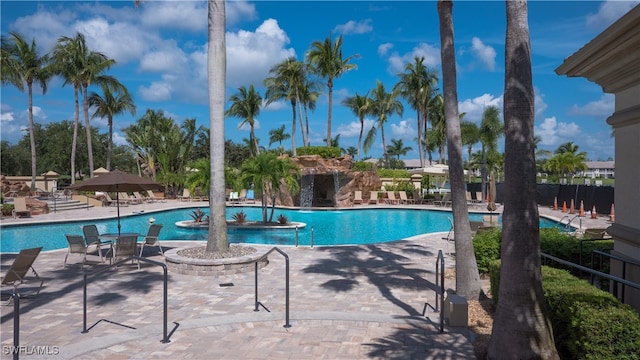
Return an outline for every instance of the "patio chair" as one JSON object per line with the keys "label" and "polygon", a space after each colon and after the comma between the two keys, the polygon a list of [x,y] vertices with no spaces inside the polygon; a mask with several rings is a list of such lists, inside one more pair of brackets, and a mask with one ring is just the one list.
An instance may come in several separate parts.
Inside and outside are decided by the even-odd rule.
{"label": "patio chair", "polygon": [[354,199],[353,203],[356,204],[362,204],[363,202],[362,195],[362,191],[354,191]]}
{"label": "patio chair", "polygon": [[443,195],[442,193],[442,198],[439,200],[434,201],[435,204],[440,206],[444,206],[451,205],[451,193],[444,193]]}
{"label": "patio chair", "polygon": [[246,195],[247,191],[246,189],[242,189],[239,194],[239,201],[244,203],[245,201],[246,203]]}
{"label": "patio chair", "polygon": [[192,199],[190,192],[187,188],[184,188],[181,196],[178,196],[178,199],[181,201],[191,201]]}
{"label": "patio chair", "polygon": [[17,197],[15,198],[14,199],[14,208],[12,212],[13,218],[22,217],[31,217],[31,213],[26,204],[26,198],[24,197]]}
{"label": "patio chair", "polygon": [[399,202],[403,204],[411,204],[416,202],[412,199],[409,199],[406,193],[406,191],[398,191],[399,197]]}
{"label": "patio chair", "polygon": [[148,197],[143,196],[140,192],[133,192],[134,197],[139,201],[139,203],[149,202],[151,201],[149,197],[147,196]]}
{"label": "patio chair", "polygon": [[[113,260],[115,264],[120,260],[127,257],[137,255],[137,236],[122,236],[117,239],[113,247],[114,251],[114,255]],[[140,264],[138,260],[137,263],[138,269],[140,269]],[[132,259],[132,264],[134,260],[136,259]]]}
{"label": "patio chair", "polygon": [[253,189],[248,189],[246,195],[246,203],[250,202],[255,204],[255,193]]}
{"label": "patio chair", "polygon": [[143,255],[143,251],[145,246],[158,246],[162,255],[164,255],[162,247],[159,240],[159,235],[162,225],[158,224],[151,224],[146,235],[141,244],[141,247],[139,255],[141,258]]}
{"label": "patio chair", "polygon": [[129,205],[129,202],[123,199],[118,198],[117,200],[112,199],[108,192],[105,192],[103,193],[107,202],[109,206],[119,206],[124,207]]}
{"label": "patio chair", "polygon": [[[39,276],[33,267],[35,261],[42,249],[42,247],[38,247],[39,248],[24,249],[20,251],[11,266],[6,275],[2,280],[1,285],[6,285],[13,286],[13,292],[21,295],[21,297],[33,297],[38,295],[43,286],[44,282]],[[39,285],[35,291],[35,293],[20,293],[18,288],[22,285],[27,283],[27,277],[30,269],[38,282],[39,280]],[[8,305],[12,298],[10,297],[4,305]]]}
{"label": "patio chair", "polygon": [[111,246],[111,242],[106,242],[102,241],[99,237],[100,236],[98,231],[97,226],[92,224],[93,225],[86,225],[82,227],[85,243],[87,247],[95,244],[98,253],[101,258],[101,261],[104,262],[104,259],[102,254],[101,245],[107,245]]}
{"label": "patio chair", "polygon": [[156,194],[151,190],[147,190],[148,195],[151,202],[158,201],[162,202],[166,202],[166,200],[164,196],[159,196]]}
{"label": "patio chair", "polygon": [[239,193],[237,192],[231,192],[229,196],[229,201],[233,203],[235,202],[239,202]]}
{"label": "patio chair", "polygon": [[389,204],[398,204],[398,200],[396,199],[394,191],[387,191],[387,198],[386,203]]}
{"label": "patio chair", "polygon": [[370,191],[370,195],[369,199],[368,204],[378,204],[378,191]]}
{"label": "patio chair", "polygon": [[80,235],[75,235],[65,234],[68,244],[68,250],[65,256],[63,264],[63,268],[66,268],[67,260],[70,254],[79,254],[83,256],[81,266],[83,266],[86,261],[87,250],[88,248],[83,237]]}
{"label": "patio chair", "polygon": [[138,199],[133,196],[132,196],[125,192],[119,192],[118,195],[120,201],[124,201],[130,204],[136,205],[137,204],[141,203]]}

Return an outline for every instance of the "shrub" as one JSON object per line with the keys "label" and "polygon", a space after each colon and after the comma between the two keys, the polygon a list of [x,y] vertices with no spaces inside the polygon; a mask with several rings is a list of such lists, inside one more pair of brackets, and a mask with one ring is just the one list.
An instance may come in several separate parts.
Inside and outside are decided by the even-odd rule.
{"label": "shrub", "polygon": [[278,223],[284,225],[288,223],[288,218],[284,214],[280,214],[277,218]]}
{"label": "shrub", "polygon": [[489,272],[490,263],[500,258],[501,236],[501,230],[498,228],[492,228],[481,232],[479,232],[474,236],[473,241],[474,251],[479,270],[486,273]]}
{"label": "shrub", "polygon": [[362,161],[359,161],[354,163],[353,170],[356,171],[373,171],[376,169],[376,165],[374,163]]}
{"label": "shrub", "polygon": [[407,170],[403,169],[391,169],[383,168],[376,171],[378,171],[378,175],[382,178],[410,178],[410,175]]}
{"label": "shrub", "polygon": [[241,211],[232,215],[232,217],[237,224],[242,224],[246,223],[247,219],[246,214],[242,211]]}
{"label": "shrub", "polygon": [[308,146],[297,148],[297,155],[319,155],[323,158],[339,158],[342,154],[339,148],[335,147],[317,146]]}
{"label": "shrub", "polygon": [[199,209],[195,209],[190,215],[196,224],[197,223],[201,223],[206,218],[206,214]]}
{"label": "shrub", "polygon": [[12,216],[14,207],[14,204],[2,204],[2,215],[5,216]]}

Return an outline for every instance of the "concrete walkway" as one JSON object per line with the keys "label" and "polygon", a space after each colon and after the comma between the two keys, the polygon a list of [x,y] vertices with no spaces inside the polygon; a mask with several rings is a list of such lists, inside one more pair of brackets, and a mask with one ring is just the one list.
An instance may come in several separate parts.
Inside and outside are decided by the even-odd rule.
{"label": "concrete walkway", "polygon": [[[441,335],[438,330],[439,313],[433,312],[436,256],[441,248],[445,254],[447,269],[455,266],[453,259],[446,257],[447,244],[440,232],[383,244],[353,246],[304,248],[282,247],[290,258],[289,291],[290,309],[288,328],[286,317],[286,262],[277,252],[269,255],[269,265],[258,271],[259,311],[255,311],[254,272],[214,277],[198,277],[168,273],[168,343],[163,343],[163,277],[161,267],[143,264],[141,271],[134,265],[125,264],[117,271],[109,270],[89,279],[87,325],[89,332],[83,334],[83,269],[77,265],[62,267],[66,249],[41,253],[34,267],[45,281],[45,287],[36,298],[21,300],[20,335],[21,359],[147,359],[151,358],[200,359],[473,359],[473,333],[465,328],[446,327]],[[114,208],[98,208],[89,210],[77,210],[33,217],[28,222],[113,216]],[[8,358],[13,339],[13,306],[1,306],[2,359]],[[138,205],[148,210],[207,204],[170,202]],[[90,255],[85,271],[90,272],[106,267],[96,255]],[[583,219],[584,227],[607,227],[606,219]],[[2,254],[1,261],[3,276],[15,258],[15,254]],[[163,258],[156,248],[145,249],[145,257],[162,262]],[[197,243],[163,241],[164,250]],[[561,218],[563,213],[541,208],[541,212]],[[446,278],[445,286],[455,288],[454,279]],[[252,245],[263,253],[272,247]]]}

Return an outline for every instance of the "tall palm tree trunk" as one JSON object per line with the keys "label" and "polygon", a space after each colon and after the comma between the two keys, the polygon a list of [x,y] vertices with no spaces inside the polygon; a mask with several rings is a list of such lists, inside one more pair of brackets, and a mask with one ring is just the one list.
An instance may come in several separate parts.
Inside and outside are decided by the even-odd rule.
{"label": "tall palm tree trunk", "polygon": [[296,126],[297,128],[296,119],[296,112],[295,100],[293,99],[291,100],[292,114],[292,131],[291,135],[292,143],[292,152],[293,156],[297,156],[296,145]]}
{"label": "tall palm tree trunk", "polygon": [[71,184],[75,184],[75,177],[76,169],[75,171],[76,160],[77,144],[79,125],[79,97],[78,88],[74,87],[75,110],[73,138],[72,141],[71,162],[70,166],[71,170]]}
{"label": "tall palm tree trunk", "polygon": [[542,287],[539,233],[539,217],[536,198],[535,144],[533,138],[534,110],[534,94],[531,67],[531,55],[526,1],[506,1],[507,15],[507,29],[505,47],[505,73],[504,114],[506,135],[505,148],[505,187],[499,297],[488,352],[488,358],[549,359],[559,359],[554,343],[552,331],[545,307],[545,301]]}
{"label": "tall palm tree trunk", "polygon": [[388,167],[390,166],[390,162],[389,155],[387,151],[384,129],[383,123],[380,123],[381,136],[383,148],[383,152],[386,163],[386,166]]}
{"label": "tall palm tree trunk", "polygon": [[357,157],[357,161],[361,161],[361,155],[362,141],[364,126],[363,127],[364,120],[364,116],[361,116],[360,119],[360,125],[361,123],[358,141]]}
{"label": "tall palm tree trunk", "polygon": [[30,188],[33,192],[36,188],[35,184],[37,175],[36,156],[35,130],[33,118],[33,102],[32,83],[30,82],[27,84],[28,88],[28,100],[29,122],[29,130],[31,153],[31,183]]}
{"label": "tall palm tree trunk", "polygon": [[332,116],[332,92],[333,83],[331,78],[329,78],[328,83],[328,112],[327,133],[327,147],[331,147],[331,138]]}
{"label": "tall palm tree trunk", "polygon": [[89,173],[90,177],[93,177],[94,164],[92,142],[90,121],[89,120],[89,114],[88,95],[87,86],[83,86],[83,108],[84,112],[85,122],[87,141],[88,155],[89,169]]}
{"label": "tall palm tree trunk", "polygon": [[113,144],[113,118],[112,116],[108,116],[108,144],[106,158],[106,168],[107,170],[111,170],[110,166],[111,164],[111,160]]}
{"label": "tall palm tree trunk", "polygon": [[224,159],[224,110],[226,96],[225,91],[226,62],[225,25],[225,0],[208,0],[208,23],[209,39],[207,69],[208,67],[208,75],[210,111],[210,128],[211,180],[210,215],[208,239],[206,247],[206,252],[225,251],[229,248],[227,236],[225,192]]}
{"label": "tall palm tree trunk", "polygon": [[481,284],[472,240],[466,200],[466,191],[464,181],[464,171],[462,163],[462,149],[460,123],[458,113],[458,104],[456,78],[454,36],[452,14],[453,2],[440,0],[437,5],[440,21],[441,53],[443,72],[444,105],[449,163],[449,175],[451,186],[452,206],[454,221],[454,231],[456,255],[456,289],[457,293],[469,299],[477,299],[481,291]]}

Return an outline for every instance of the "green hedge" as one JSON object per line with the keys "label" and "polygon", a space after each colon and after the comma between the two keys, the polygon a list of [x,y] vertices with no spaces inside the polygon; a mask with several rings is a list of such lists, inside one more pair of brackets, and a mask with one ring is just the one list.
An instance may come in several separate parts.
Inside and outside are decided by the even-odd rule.
{"label": "green hedge", "polygon": [[410,178],[410,175],[411,176],[407,170],[403,169],[395,169],[381,168],[379,169],[378,170],[378,175],[382,178],[395,178],[393,179],[402,178]]}
{"label": "green hedge", "polygon": [[[561,358],[574,359],[640,359],[640,318],[635,310],[628,306],[620,303],[614,296],[609,293],[596,288],[585,281],[575,277],[565,270],[542,266],[542,273],[543,288],[548,315],[552,325],[556,347],[560,354]],[[491,290],[494,302],[497,302],[500,277],[500,260],[491,262],[490,267]]]}
{"label": "green hedge", "polygon": [[376,167],[375,163],[367,162],[363,161],[359,161],[354,163],[353,171],[375,171]]}
{"label": "green hedge", "polygon": [[339,158],[342,154],[339,148],[335,147],[317,146],[309,146],[297,148],[297,155],[303,156],[304,155],[319,155],[323,158],[327,159],[328,158]]}
{"label": "green hedge", "polygon": [[1,207],[2,215],[5,216],[12,216],[13,214],[14,204],[2,204],[2,209]]}

